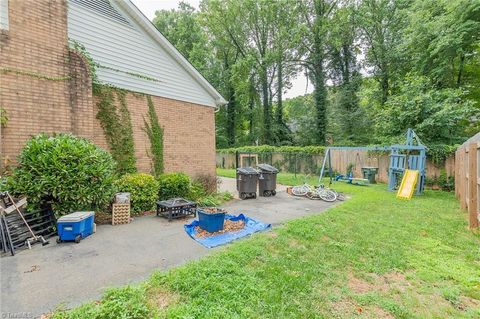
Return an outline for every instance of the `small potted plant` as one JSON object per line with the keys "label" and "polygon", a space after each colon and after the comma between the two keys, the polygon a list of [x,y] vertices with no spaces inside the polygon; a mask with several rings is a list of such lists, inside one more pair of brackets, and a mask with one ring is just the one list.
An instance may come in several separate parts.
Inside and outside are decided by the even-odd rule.
{"label": "small potted plant", "polygon": [[225,215],[226,211],[224,209],[213,207],[206,207],[202,208],[198,208],[197,211],[199,222],[199,227],[211,233],[223,230],[224,226]]}

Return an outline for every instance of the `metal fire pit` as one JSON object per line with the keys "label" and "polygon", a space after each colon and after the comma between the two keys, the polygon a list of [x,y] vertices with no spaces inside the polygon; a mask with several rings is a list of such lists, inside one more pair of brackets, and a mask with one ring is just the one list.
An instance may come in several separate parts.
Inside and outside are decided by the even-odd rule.
{"label": "metal fire pit", "polygon": [[191,215],[196,216],[197,203],[181,198],[175,198],[167,200],[157,202],[157,216],[161,216],[166,218],[170,221],[175,218],[179,218]]}

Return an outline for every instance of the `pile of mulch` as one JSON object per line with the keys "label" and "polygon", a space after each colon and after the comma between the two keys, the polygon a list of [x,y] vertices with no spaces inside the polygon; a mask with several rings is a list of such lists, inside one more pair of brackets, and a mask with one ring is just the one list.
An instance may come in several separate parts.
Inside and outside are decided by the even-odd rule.
{"label": "pile of mulch", "polygon": [[226,213],[226,210],[221,208],[213,207],[202,207],[201,209],[204,213],[208,214],[225,213]]}
{"label": "pile of mulch", "polygon": [[241,220],[237,221],[232,221],[228,219],[227,218],[224,222],[224,229],[216,232],[211,233],[207,231],[202,229],[198,226],[195,227],[197,233],[196,237],[199,238],[205,238],[221,234],[228,232],[234,232],[242,230],[245,226],[245,222]]}

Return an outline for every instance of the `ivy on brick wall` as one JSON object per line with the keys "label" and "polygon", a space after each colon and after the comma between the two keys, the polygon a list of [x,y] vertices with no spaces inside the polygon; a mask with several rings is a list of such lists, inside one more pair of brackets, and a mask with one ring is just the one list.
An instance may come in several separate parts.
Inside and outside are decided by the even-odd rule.
{"label": "ivy on brick wall", "polygon": [[69,40],[71,49],[81,56],[82,56],[88,66],[91,79],[95,89],[95,85],[100,84],[96,70],[97,72],[98,65],[91,56],[84,46],[80,43],[74,40],[70,39]]}
{"label": "ivy on brick wall", "polygon": [[28,76],[33,78],[46,80],[55,81],[65,81],[70,79],[70,76],[51,76],[33,71],[29,70],[21,69],[6,67],[0,67],[0,73],[3,74],[12,74]]}
{"label": "ivy on brick wall", "polygon": [[145,131],[149,137],[150,143],[150,155],[152,159],[153,165],[153,173],[156,177],[160,175],[164,172],[163,143],[163,128],[160,126],[153,102],[151,96],[147,96],[148,111],[146,120],[144,117]]}
{"label": "ivy on brick wall", "polygon": [[[121,174],[132,173],[136,171],[136,163],[131,119],[126,100],[126,91],[102,85],[96,84],[93,91],[99,99],[97,103],[98,111],[96,118],[99,120],[104,132],[108,144],[113,157],[117,162],[117,171]],[[119,103],[117,108],[116,99]]]}
{"label": "ivy on brick wall", "polygon": [[8,121],[8,116],[6,111],[1,105],[0,107],[0,125],[4,127],[7,125]]}

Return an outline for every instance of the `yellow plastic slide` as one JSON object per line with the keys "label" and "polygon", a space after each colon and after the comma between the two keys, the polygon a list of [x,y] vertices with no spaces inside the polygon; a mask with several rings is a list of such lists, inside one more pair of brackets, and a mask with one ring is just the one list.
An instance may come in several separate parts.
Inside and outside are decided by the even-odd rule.
{"label": "yellow plastic slide", "polygon": [[397,193],[397,198],[403,199],[407,199],[407,200],[411,199],[415,190],[419,174],[419,170],[410,170],[406,169],[404,174],[403,177],[400,187]]}

